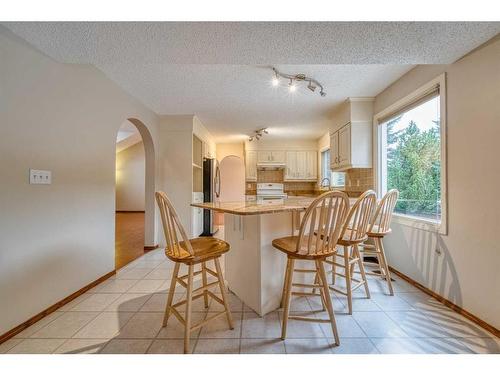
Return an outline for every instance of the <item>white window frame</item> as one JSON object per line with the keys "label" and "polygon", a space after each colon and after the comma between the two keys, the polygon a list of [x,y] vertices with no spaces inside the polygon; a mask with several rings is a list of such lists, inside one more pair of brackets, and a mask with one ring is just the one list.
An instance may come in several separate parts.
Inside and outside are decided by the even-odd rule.
{"label": "white window frame", "polygon": [[440,125],[441,159],[441,218],[440,222],[430,219],[395,213],[394,214],[394,221],[404,225],[441,234],[446,235],[448,230],[447,221],[448,212],[447,181],[447,143],[446,136],[447,120],[446,97],[446,73],[443,73],[417,89],[410,94],[399,100],[383,110],[374,115],[373,126],[373,142],[374,170],[377,194],[380,198],[386,190],[386,177],[383,172],[383,166],[386,160],[386,156],[382,149],[381,145],[386,135],[381,130],[381,120],[422,98],[433,90],[439,87],[440,103]]}
{"label": "white window frame", "polygon": [[[330,150],[330,146],[326,146],[319,149],[319,170],[320,172],[319,175],[322,180],[323,177],[322,174],[322,153]],[[344,172],[335,172],[330,169],[330,177],[328,177],[330,181],[330,188],[334,188],[345,189],[345,179],[344,181],[344,185],[333,185],[332,173],[346,173]],[[323,187],[320,186],[320,190],[328,190]],[[321,179],[320,182],[319,182],[321,185]]]}

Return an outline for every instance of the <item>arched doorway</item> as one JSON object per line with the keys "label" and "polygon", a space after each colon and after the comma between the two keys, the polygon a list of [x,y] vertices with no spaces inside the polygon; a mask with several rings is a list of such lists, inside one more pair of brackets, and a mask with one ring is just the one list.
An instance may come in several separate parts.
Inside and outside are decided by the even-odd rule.
{"label": "arched doorway", "polygon": [[154,199],[155,183],[155,156],[153,140],[148,129],[140,120],[133,118],[128,118],[120,127],[117,133],[116,146],[116,175],[115,196],[116,200],[115,241],[115,269],[120,268],[144,254],[145,251],[155,248],[155,203]]}

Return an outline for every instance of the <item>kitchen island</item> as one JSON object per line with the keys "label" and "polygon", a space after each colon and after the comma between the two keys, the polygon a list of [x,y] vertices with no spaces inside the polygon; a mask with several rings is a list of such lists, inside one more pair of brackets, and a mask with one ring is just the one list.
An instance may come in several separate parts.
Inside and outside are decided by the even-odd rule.
{"label": "kitchen island", "polygon": [[295,197],[282,200],[276,203],[259,204],[255,202],[193,203],[192,206],[224,213],[224,230],[225,240],[230,244],[231,249],[225,256],[225,276],[229,289],[233,292],[248,306],[261,316],[277,309],[280,305],[284,274],[286,263],[286,257],[283,253],[272,247],[272,241],[276,238],[292,235],[292,231],[300,226],[300,213],[305,211],[314,198],[308,197]]}

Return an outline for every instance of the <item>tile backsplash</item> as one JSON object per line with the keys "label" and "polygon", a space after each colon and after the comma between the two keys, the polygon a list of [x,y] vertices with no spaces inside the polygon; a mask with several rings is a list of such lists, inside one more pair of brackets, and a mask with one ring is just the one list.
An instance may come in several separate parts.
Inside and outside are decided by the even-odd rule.
{"label": "tile backsplash", "polygon": [[257,183],[283,183],[284,179],[284,169],[280,169],[278,170],[258,170],[257,173]]}
{"label": "tile backsplash", "polygon": [[316,182],[314,181],[310,182],[306,181],[294,182],[284,182],[284,170],[259,170],[257,173],[257,182],[246,182],[246,195],[256,195],[256,183],[283,183],[285,193],[293,194],[312,193],[316,190]]}
{"label": "tile backsplash", "polygon": [[373,168],[356,168],[354,169],[350,169],[346,171],[345,187],[345,191],[351,196],[358,196],[365,191],[370,189],[374,189]]}
{"label": "tile backsplash", "polygon": [[[256,195],[256,184],[264,182],[275,183],[284,183],[284,191],[290,195],[312,194],[318,191],[316,182],[309,182],[305,181],[295,182],[284,182],[284,170],[259,170],[257,173],[257,182],[246,182],[246,195]],[[370,189],[374,189],[373,168],[356,168],[345,171],[346,175],[345,182],[345,190],[349,196],[356,197],[365,191]]]}

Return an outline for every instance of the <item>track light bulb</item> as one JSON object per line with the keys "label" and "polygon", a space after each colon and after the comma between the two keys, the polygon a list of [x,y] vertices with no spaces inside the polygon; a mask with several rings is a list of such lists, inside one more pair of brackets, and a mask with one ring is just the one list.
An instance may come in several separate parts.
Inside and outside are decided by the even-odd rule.
{"label": "track light bulb", "polygon": [[275,87],[279,85],[279,79],[277,77],[273,77],[272,82],[271,80],[272,86],[274,86]]}
{"label": "track light bulb", "polygon": [[307,88],[313,92],[314,92],[316,88],[315,84],[314,86],[310,80],[309,83],[307,87]]}

